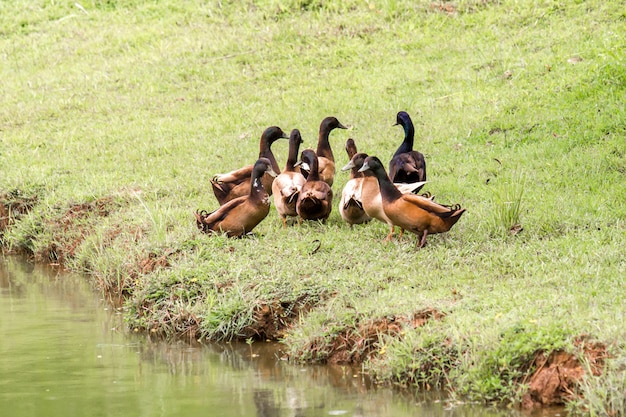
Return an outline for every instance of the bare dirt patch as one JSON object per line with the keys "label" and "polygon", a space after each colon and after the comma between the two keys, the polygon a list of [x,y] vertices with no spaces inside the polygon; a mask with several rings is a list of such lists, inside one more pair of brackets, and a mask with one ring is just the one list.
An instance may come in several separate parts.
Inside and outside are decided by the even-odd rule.
{"label": "bare dirt patch", "polygon": [[8,227],[23,216],[30,212],[38,201],[38,197],[36,195],[32,196],[24,196],[20,190],[14,190],[7,193],[0,193],[0,239]]}
{"label": "bare dirt patch", "polygon": [[402,337],[404,328],[415,328],[423,326],[428,320],[438,320],[444,317],[444,313],[434,309],[426,309],[414,312],[410,317],[400,316],[390,316],[371,319],[357,323],[356,327],[343,330],[330,341],[326,341],[322,339],[315,340],[307,348],[313,352],[313,357],[322,358],[322,362],[333,364],[358,364],[379,354],[381,348],[380,343],[381,336]]}
{"label": "bare dirt patch", "polygon": [[272,303],[265,303],[258,306],[254,313],[254,324],[249,326],[243,330],[244,338],[252,337],[253,339],[276,341],[285,336],[285,332],[290,328],[292,324],[301,314],[305,313],[311,309],[315,302],[309,295],[303,295],[293,301],[276,301]]}
{"label": "bare dirt patch", "polygon": [[46,229],[50,231],[53,236],[52,243],[33,254],[36,261],[55,263],[61,265],[69,258],[74,257],[77,249],[80,245],[91,232],[99,218],[106,217],[115,209],[119,208],[119,203],[112,197],[102,197],[91,202],[79,203],[71,205],[59,218],[55,218],[48,220]]}
{"label": "bare dirt patch", "polygon": [[[529,389],[522,399],[522,408],[529,409],[548,406],[563,405],[567,402],[575,399],[578,385],[585,375],[585,371],[579,358],[574,354],[559,350],[550,353],[540,352],[536,355],[532,365],[535,370],[528,380]],[[604,366],[608,354],[605,344],[587,341],[583,336],[575,342],[585,360],[591,365],[591,371],[594,375],[598,375]]]}

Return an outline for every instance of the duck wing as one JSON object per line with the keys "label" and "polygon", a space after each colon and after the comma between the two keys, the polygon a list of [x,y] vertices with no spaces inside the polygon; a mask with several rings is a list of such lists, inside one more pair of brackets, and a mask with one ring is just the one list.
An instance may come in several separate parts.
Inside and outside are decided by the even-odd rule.
{"label": "duck wing", "polygon": [[428,198],[419,195],[409,194],[405,194],[401,197],[404,201],[416,207],[429,213],[431,213],[443,218],[448,217],[454,214],[459,208],[457,205],[453,206],[448,206],[437,203]]}
{"label": "duck wing", "polygon": [[395,185],[402,194],[410,194],[408,193],[416,194],[422,189],[427,182],[428,181],[418,181],[420,182],[408,183],[394,183],[394,187]]}
{"label": "duck wing", "polygon": [[236,198],[247,195],[250,189],[250,178],[247,179],[238,183],[232,182],[219,183],[215,181],[211,181],[213,192],[220,205],[222,205]]}
{"label": "duck wing", "polygon": [[197,212],[195,214],[198,227],[205,232],[214,231],[219,230],[219,224],[223,221],[238,207],[242,206],[246,201],[246,197],[241,198],[237,198],[229,201],[215,210],[209,213],[205,211]]}
{"label": "duck wing", "polygon": [[393,183],[410,183],[424,181],[426,180],[426,166],[423,154],[417,151],[409,151],[411,152],[402,153],[394,156],[389,165],[389,176]]}
{"label": "duck wing", "polygon": [[253,170],[253,164],[245,167],[222,174],[217,174],[213,177],[213,181],[220,183],[229,183],[238,184],[250,178]]}
{"label": "duck wing", "polygon": [[301,192],[302,198],[313,198],[319,200],[325,200],[332,197],[332,191],[330,187],[325,182],[319,181],[318,182],[306,184],[302,187]]}

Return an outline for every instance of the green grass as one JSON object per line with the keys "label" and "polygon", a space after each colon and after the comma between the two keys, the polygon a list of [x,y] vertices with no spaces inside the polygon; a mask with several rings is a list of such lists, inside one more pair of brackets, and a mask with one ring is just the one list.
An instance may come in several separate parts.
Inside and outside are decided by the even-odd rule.
{"label": "green grass", "polygon": [[[381,379],[406,384],[443,385],[458,394],[489,401],[518,401],[532,353],[557,349],[573,350],[573,339],[584,334],[611,347],[610,373],[582,383],[585,399],[570,405],[575,412],[608,409],[625,414],[618,392],[623,392],[624,322],[626,218],[626,14],[620,2],[478,1],[437,2],[396,0],[331,2],[311,1],[204,2],[94,1],[16,1],[0,3],[0,192],[38,197],[34,210],[23,216],[1,235],[5,248],[29,250],[42,261],[62,261],[70,268],[90,273],[99,286],[124,297],[129,327],[173,337],[192,336],[217,340],[266,336],[256,324],[271,313],[263,329],[278,329],[293,360],[326,361],[343,335],[360,334],[364,343],[348,348],[372,353],[365,366]],[[343,149],[346,138],[353,137],[359,149],[388,161],[402,139],[401,128],[392,126],[399,109],[410,113],[416,126],[416,148],[426,155],[430,190],[441,203],[460,203],[468,211],[447,235],[429,236],[427,247],[416,252],[414,235],[382,243],[387,227],[376,222],[351,229],[340,219],[336,204],[327,225],[311,224],[284,229],[274,209],[251,238],[232,240],[201,235],[194,225],[193,210],[217,208],[208,180],[214,175],[255,162],[261,132],[270,125],[301,129],[305,147],[315,147],[320,120],[331,114],[353,129],[333,132],[330,139],[339,166],[348,161]],[[441,311],[446,317],[416,328],[406,325],[401,335],[381,333],[376,339],[357,332],[373,319],[410,316],[426,309]],[[281,167],[287,158],[287,141],[273,145]],[[338,172],[334,187],[336,197],[349,176]],[[63,222],[77,204],[86,212]],[[90,204],[106,199],[106,211]],[[168,263],[149,264],[167,253]],[[508,232],[516,223],[524,229],[515,235]]]}

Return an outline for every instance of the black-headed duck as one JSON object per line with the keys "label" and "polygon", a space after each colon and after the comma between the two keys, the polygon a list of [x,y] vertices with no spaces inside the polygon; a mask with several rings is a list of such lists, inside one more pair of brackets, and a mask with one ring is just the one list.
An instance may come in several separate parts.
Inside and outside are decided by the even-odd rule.
{"label": "black-headed duck", "polygon": [[413,150],[415,129],[411,119],[407,112],[401,111],[397,113],[397,117],[395,125],[402,125],[404,132],[404,139],[402,143],[398,148],[392,158],[389,164],[389,178],[394,183],[412,183],[426,181],[426,164],[423,154],[417,151]]}
{"label": "black-headed duck", "polygon": [[379,184],[383,207],[385,214],[393,224],[411,232],[417,235],[416,247],[420,248],[424,246],[428,234],[443,233],[449,231],[453,225],[457,222],[466,210],[457,205],[451,206],[444,206],[424,197],[412,194],[402,194],[393,184],[387,174],[380,160],[373,156],[366,158],[360,171],[364,172],[369,170],[373,172]]}
{"label": "black-headed duck", "polygon": [[[216,174],[211,181],[214,194],[220,205],[221,205],[235,198],[243,196],[248,194],[253,166],[252,164],[225,174]],[[272,151],[271,146],[276,140],[289,137],[278,126],[270,126],[261,134],[260,145],[259,158],[267,158],[270,162],[274,172],[280,172],[280,169]],[[262,178],[263,185],[267,193],[271,196],[273,178],[268,174],[264,174]]]}
{"label": "black-headed duck", "polygon": [[[333,185],[335,172],[335,162],[334,157],[329,140],[329,135],[331,131],[337,128],[344,129],[348,129],[335,117],[330,116],[323,119],[320,125],[317,148],[315,152],[318,158],[319,176],[321,180],[325,182],[330,186]],[[302,169],[303,176],[306,178],[309,173]]]}
{"label": "black-headed duck", "polygon": [[283,222],[283,226],[287,225],[287,217],[297,217],[296,205],[300,191],[306,180],[302,174],[296,169],[295,165],[297,161],[300,143],[303,143],[299,129],[293,129],[290,134],[289,145],[289,152],[285,168],[282,173],[275,178],[272,185],[274,204]]}
{"label": "black-headed duck", "polygon": [[216,210],[210,213],[203,210],[195,213],[197,227],[206,233],[224,233],[229,237],[238,237],[250,232],[268,215],[270,208],[270,198],[263,185],[261,179],[265,173],[275,177],[277,175],[272,166],[271,161],[267,158],[259,158],[253,166],[248,194],[231,200],[222,205]]}
{"label": "black-headed duck", "polygon": [[[353,165],[342,168],[343,171],[351,168],[350,178],[343,188],[341,200],[339,206],[339,211],[342,218],[345,221],[351,226],[355,224],[364,224],[372,219],[364,210],[361,196],[364,177],[363,173],[359,173],[358,170],[361,166]],[[351,162],[357,151],[356,144],[351,137],[346,143],[346,152]]]}
{"label": "black-headed duck", "polygon": [[308,168],[309,173],[305,183],[302,187],[296,203],[296,211],[302,220],[319,220],[326,221],[329,216],[332,209],[332,204],[333,192],[330,186],[326,182],[321,180],[318,169],[318,159],[315,153],[312,149],[305,149],[301,155],[301,160],[297,163],[304,168]]}

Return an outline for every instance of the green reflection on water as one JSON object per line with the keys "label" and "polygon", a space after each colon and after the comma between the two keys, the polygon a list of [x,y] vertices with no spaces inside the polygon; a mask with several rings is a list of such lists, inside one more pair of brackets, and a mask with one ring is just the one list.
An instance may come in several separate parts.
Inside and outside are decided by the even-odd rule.
{"label": "green reflection on water", "polygon": [[192,346],[188,344],[155,342],[146,337],[127,333],[120,313],[107,307],[83,276],[57,272],[44,266],[28,264],[21,259],[0,257],[0,413],[3,417],[92,416],[260,416],[268,417],[345,415],[350,416],[466,416],[512,417],[521,413],[467,405],[454,406],[429,394],[416,397],[400,394],[391,389],[373,388],[367,378],[356,369],[338,366],[293,366],[282,360],[279,346],[265,343]]}

